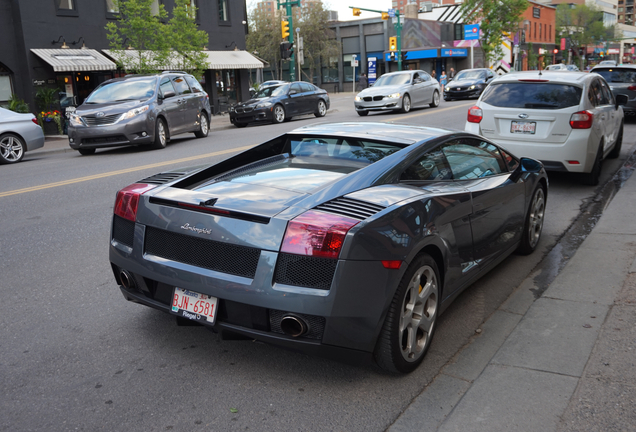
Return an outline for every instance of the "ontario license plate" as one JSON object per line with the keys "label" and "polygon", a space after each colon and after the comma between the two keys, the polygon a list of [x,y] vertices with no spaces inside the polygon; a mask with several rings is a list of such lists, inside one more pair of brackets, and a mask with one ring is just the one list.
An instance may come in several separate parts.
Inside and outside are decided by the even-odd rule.
{"label": "ontario license plate", "polygon": [[511,121],[511,133],[518,134],[535,134],[536,128],[536,122],[518,121]]}
{"label": "ontario license plate", "polygon": [[173,313],[186,318],[197,321],[204,321],[210,324],[214,324],[216,315],[217,298],[189,290],[175,287],[171,309]]}

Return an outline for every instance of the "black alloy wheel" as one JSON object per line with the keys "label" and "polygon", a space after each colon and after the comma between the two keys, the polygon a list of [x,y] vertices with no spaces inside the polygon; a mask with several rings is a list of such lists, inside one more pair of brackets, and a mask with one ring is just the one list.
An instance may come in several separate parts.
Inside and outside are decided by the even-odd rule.
{"label": "black alloy wheel", "polygon": [[540,240],[545,214],[545,207],[546,203],[544,186],[540,184],[538,185],[533,194],[525,220],[521,242],[520,243],[517,252],[522,255],[527,255],[532,253],[536,248]]}

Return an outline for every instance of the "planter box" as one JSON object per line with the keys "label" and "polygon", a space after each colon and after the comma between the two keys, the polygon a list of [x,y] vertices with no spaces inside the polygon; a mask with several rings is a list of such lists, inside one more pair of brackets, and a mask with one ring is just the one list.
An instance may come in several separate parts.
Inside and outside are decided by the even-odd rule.
{"label": "planter box", "polygon": [[45,135],[59,135],[60,133],[58,129],[57,125],[55,121],[52,121],[48,122],[44,121],[43,124],[43,130]]}

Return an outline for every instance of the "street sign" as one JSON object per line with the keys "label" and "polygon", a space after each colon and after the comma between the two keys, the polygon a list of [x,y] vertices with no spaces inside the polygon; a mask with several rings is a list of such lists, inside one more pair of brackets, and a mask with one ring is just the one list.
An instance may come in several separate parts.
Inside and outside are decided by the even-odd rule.
{"label": "street sign", "polygon": [[367,60],[368,80],[368,84],[370,85],[374,83],[375,83],[377,76],[377,68],[376,70],[377,58],[375,57],[369,57]]}
{"label": "street sign", "polygon": [[465,32],[464,40],[474,40],[479,39],[479,32],[480,28],[479,24],[474,24],[470,25],[464,25],[464,34]]}
{"label": "street sign", "polygon": [[396,13],[395,9],[388,9],[388,11],[389,17],[394,18],[395,18],[396,14],[395,11]]}

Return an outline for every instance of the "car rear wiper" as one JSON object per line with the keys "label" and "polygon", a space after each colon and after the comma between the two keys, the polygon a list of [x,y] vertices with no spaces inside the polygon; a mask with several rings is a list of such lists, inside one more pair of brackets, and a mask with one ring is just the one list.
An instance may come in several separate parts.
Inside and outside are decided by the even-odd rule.
{"label": "car rear wiper", "polygon": [[526,103],[524,107],[527,108],[556,108],[560,107],[556,104],[542,103]]}

